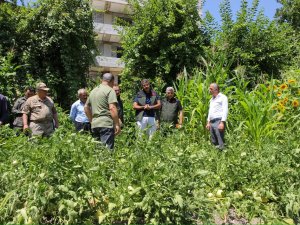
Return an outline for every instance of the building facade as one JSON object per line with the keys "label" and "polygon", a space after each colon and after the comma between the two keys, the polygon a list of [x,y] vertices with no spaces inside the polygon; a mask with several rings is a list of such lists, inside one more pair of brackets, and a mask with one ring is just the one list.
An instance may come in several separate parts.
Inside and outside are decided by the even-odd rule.
{"label": "building facade", "polygon": [[92,0],[93,13],[93,17],[94,29],[97,35],[96,38],[96,44],[99,54],[95,59],[94,65],[90,69],[90,74],[92,77],[100,74],[104,72],[109,72],[116,76],[121,73],[124,67],[124,63],[120,59],[121,56],[119,51],[121,50],[120,37],[117,30],[122,28],[114,25],[118,17],[124,20],[130,20],[130,16],[131,12],[130,6],[127,0]]}

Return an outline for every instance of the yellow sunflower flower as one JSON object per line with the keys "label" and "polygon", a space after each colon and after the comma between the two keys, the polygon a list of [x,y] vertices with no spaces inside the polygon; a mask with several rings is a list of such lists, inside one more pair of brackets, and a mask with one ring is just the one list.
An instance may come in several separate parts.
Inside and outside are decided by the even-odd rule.
{"label": "yellow sunflower flower", "polygon": [[296,80],[295,79],[292,79],[288,80],[288,83],[293,84],[297,83],[296,82]]}
{"label": "yellow sunflower flower", "polygon": [[278,108],[282,113],[286,110],[284,109],[286,109],[284,105],[280,104],[279,103]]}
{"label": "yellow sunflower flower", "polygon": [[288,85],[284,83],[285,84],[281,84],[280,87],[281,90],[284,90],[288,88]]}
{"label": "yellow sunflower flower", "polygon": [[277,97],[279,97],[283,94],[280,92],[279,92],[277,93]]}
{"label": "yellow sunflower flower", "polygon": [[292,101],[292,106],[295,108],[299,107],[299,101],[295,99],[295,100]]}
{"label": "yellow sunflower flower", "polygon": [[284,104],[285,103],[287,103],[289,99],[286,97],[283,99]]}

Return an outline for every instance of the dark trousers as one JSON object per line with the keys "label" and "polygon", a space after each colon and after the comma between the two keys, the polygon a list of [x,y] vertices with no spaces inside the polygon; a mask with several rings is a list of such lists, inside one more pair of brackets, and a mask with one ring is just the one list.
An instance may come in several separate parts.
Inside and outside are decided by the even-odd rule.
{"label": "dark trousers", "polygon": [[80,131],[81,130],[89,132],[91,132],[91,124],[89,122],[85,122],[85,123],[75,121],[75,123],[74,121],[76,131]]}
{"label": "dark trousers", "polygon": [[212,120],[211,123],[210,131],[211,135],[211,141],[213,145],[219,146],[220,149],[222,149],[224,148],[225,138],[225,134],[226,124],[224,121],[224,130],[219,130],[218,127],[221,121],[221,119],[215,119],[217,120]]}
{"label": "dark trousers", "polygon": [[114,128],[109,128],[97,127],[92,129],[93,137],[99,141],[100,141],[108,148],[112,150],[114,147]]}

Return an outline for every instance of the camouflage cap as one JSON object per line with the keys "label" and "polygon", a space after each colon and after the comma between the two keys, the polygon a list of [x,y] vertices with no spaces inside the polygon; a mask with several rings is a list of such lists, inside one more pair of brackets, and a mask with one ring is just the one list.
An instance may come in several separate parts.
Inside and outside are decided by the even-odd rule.
{"label": "camouflage cap", "polygon": [[36,88],[38,90],[42,90],[47,91],[51,90],[46,86],[46,84],[41,82],[39,83],[37,83]]}

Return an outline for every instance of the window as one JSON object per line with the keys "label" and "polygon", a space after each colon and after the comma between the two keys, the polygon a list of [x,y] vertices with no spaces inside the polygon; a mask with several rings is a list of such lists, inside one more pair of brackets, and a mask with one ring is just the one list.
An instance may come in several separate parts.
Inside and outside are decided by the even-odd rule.
{"label": "window", "polygon": [[104,23],[104,13],[94,12],[93,13],[93,22],[98,23]]}

